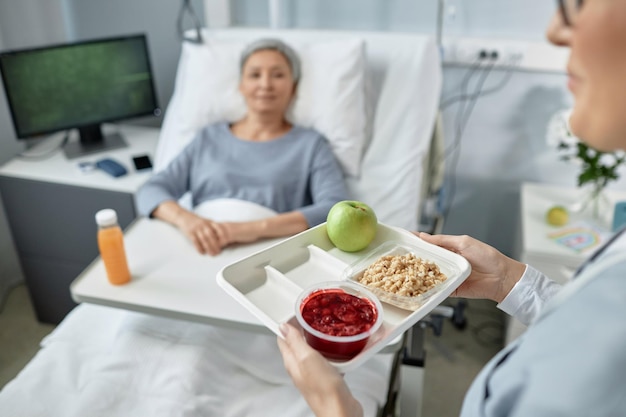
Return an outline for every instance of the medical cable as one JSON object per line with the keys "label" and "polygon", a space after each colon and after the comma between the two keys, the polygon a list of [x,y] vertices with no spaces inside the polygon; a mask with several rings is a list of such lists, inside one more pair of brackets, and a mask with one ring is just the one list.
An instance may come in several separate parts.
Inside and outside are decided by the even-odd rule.
{"label": "medical cable", "polygon": [[[505,67],[501,67],[504,69],[504,75],[502,79],[495,85],[491,87],[480,92],[480,97],[484,97],[488,95],[492,94],[502,89],[508,82],[514,73],[515,69],[519,68],[520,59],[516,59],[510,64]],[[444,110],[450,106],[458,102],[474,98],[470,95],[461,95],[454,96],[443,100],[440,106],[440,110]]]}
{"label": "medical cable", "polygon": [[[470,81],[475,72],[482,67],[484,62],[482,58],[477,58],[470,66],[462,80],[459,86],[459,89],[464,92],[465,92]],[[440,109],[443,110],[443,103],[449,100],[442,100],[442,105],[440,105]],[[466,94],[462,94],[455,97],[462,97],[469,96]],[[456,102],[461,101],[461,99],[454,101]]]}
{"label": "medical cable", "polygon": [[[460,122],[457,125],[457,135],[455,147],[460,145],[460,140],[468,121],[471,114],[477,102],[479,97],[481,97],[484,85],[490,73],[493,69],[495,67],[495,63],[490,63],[480,76],[481,76],[478,82],[473,94],[470,96],[472,97],[469,101],[468,106],[464,109],[463,113],[459,112],[457,114],[463,117],[456,120]],[[459,109],[462,109],[462,106],[459,106]]]}
{"label": "medical cable", "polygon": [[[465,93],[468,85],[473,75],[482,65],[484,61],[482,57],[477,57],[466,72],[458,88],[459,88]],[[434,178],[437,174],[438,170],[441,169],[443,163],[446,158],[447,151],[443,149],[440,154],[439,151],[430,166],[429,178]],[[446,219],[443,215],[444,211],[442,208],[442,203],[443,199],[442,196],[445,191],[443,185],[434,193],[437,195],[436,200],[436,207],[435,211],[440,214],[434,216],[435,218]]]}
{"label": "medical cable", "polygon": [[[481,67],[483,62],[481,58],[477,58],[471,65],[460,84],[459,88],[465,91],[470,80],[473,74]],[[436,161],[431,165],[431,170],[430,175],[431,179],[435,174],[435,172],[445,159],[445,150]]]}
{"label": "medical cable", "polygon": [[60,143],[51,149],[46,151],[39,154],[31,154],[24,152],[17,154],[16,157],[27,160],[31,160],[35,161],[47,159],[63,148],[69,140],[69,131],[65,131],[63,139]]}
{"label": "medical cable", "polygon": [[[461,140],[470,117],[480,96],[478,93],[482,90],[483,86],[495,64],[491,63],[481,74],[473,93],[471,95],[473,98],[469,100],[466,106],[460,105],[457,111],[456,122],[456,133],[454,143],[444,151],[444,160],[454,153],[451,165],[451,172],[447,199],[448,203],[444,211],[444,218],[446,218],[454,199],[456,188],[456,178],[455,174],[460,155]],[[462,92],[466,93],[466,89]]]}
{"label": "medical cable", "polygon": [[[472,97],[465,106],[461,103],[457,112],[456,121],[456,134],[453,144],[444,151],[443,160],[447,159],[450,155],[454,153],[451,165],[451,169],[449,175],[449,180],[446,198],[447,202],[443,210],[442,210],[444,218],[446,218],[453,203],[456,190],[456,178],[455,174],[460,156],[461,140],[470,117],[480,96],[484,84],[496,63],[490,63],[482,72],[473,93],[470,96]],[[467,96],[467,85],[469,82],[464,86],[463,94]]]}
{"label": "medical cable", "polygon": [[[468,93],[469,84],[475,71],[470,70],[468,76],[465,77],[461,86],[462,95],[470,98],[462,101],[457,110],[457,114],[455,120],[455,131],[456,133],[454,142],[446,148],[443,154],[443,160],[447,159],[449,155],[457,149],[460,144],[461,138],[470,115],[479,97],[485,82],[491,71],[495,65],[494,63],[490,63],[480,72],[478,81],[472,93]],[[464,106],[466,101],[468,102],[466,106]]]}

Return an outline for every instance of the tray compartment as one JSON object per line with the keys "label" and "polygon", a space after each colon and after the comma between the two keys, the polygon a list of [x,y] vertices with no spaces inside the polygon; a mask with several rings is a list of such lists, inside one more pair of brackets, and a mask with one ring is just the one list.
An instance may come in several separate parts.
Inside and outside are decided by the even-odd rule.
{"label": "tray compartment", "polygon": [[326,280],[336,279],[348,265],[328,253],[314,243],[320,244],[327,248],[333,244],[328,240],[324,228],[324,233],[318,233],[314,239],[296,240],[286,248],[283,244],[277,244],[223,268],[220,274],[223,288],[253,313],[268,327],[277,334],[279,324],[288,320],[295,315],[295,301],[302,290],[308,285]]}
{"label": "tray compartment", "polygon": [[326,251],[314,245],[307,245],[308,259],[297,266],[287,271],[283,271],[287,278],[302,288],[306,288],[314,284],[321,282],[335,280],[340,276],[342,272],[347,266],[347,264],[326,252]]}
{"label": "tray compartment", "polygon": [[294,301],[303,289],[295,284],[279,271],[271,266],[265,266],[266,278],[264,284],[247,293],[243,294],[252,304],[269,316],[270,319],[278,323],[286,321],[294,315]]}

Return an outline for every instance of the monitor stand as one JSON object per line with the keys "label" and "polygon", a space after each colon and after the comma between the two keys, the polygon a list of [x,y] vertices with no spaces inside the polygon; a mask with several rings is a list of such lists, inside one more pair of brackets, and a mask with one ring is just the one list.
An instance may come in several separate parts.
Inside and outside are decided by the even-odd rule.
{"label": "monitor stand", "polygon": [[120,134],[116,133],[105,135],[102,134],[98,125],[96,133],[96,128],[92,127],[79,129],[80,140],[75,142],[68,142],[63,148],[65,155],[67,159],[72,159],[92,154],[126,147],[128,146]]}

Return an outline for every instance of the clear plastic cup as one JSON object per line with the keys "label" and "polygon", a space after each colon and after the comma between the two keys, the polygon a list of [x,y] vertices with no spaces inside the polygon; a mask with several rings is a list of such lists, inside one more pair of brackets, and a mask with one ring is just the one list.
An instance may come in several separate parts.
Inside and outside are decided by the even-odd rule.
{"label": "clear plastic cup", "polygon": [[337,361],[345,361],[349,360],[361,352],[366,345],[370,336],[379,329],[383,321],[383,311],[381,303],[374,294],[361,286],[349,281],[331,281],[317,284],[306,289],[299,296],[296,302],[296,318],[303,330],[308,344],[329,359]]}

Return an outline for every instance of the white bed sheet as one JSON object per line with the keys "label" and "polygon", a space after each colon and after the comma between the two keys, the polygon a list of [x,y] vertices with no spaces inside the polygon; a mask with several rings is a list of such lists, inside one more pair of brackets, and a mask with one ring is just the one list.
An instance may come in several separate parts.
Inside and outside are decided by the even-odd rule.
{"label": "white bed sheet", "polygon": [[[198,416],[242,417],[247,416],[313,416],[282,367],[274,336],[257,335],[100,306],[84,304],[75,308],[55,331],[42,341],[42,348],[14,380],[8,383],[0,393],[0,415],[20,417],[149,416],[153,417]],[[374,417],[379,404],[383,403],[390,355],[379,355],[367,364],[346,375],[346,379],[369,415]],[[240,342],[236,344],[224,342],[227,340]]]}

